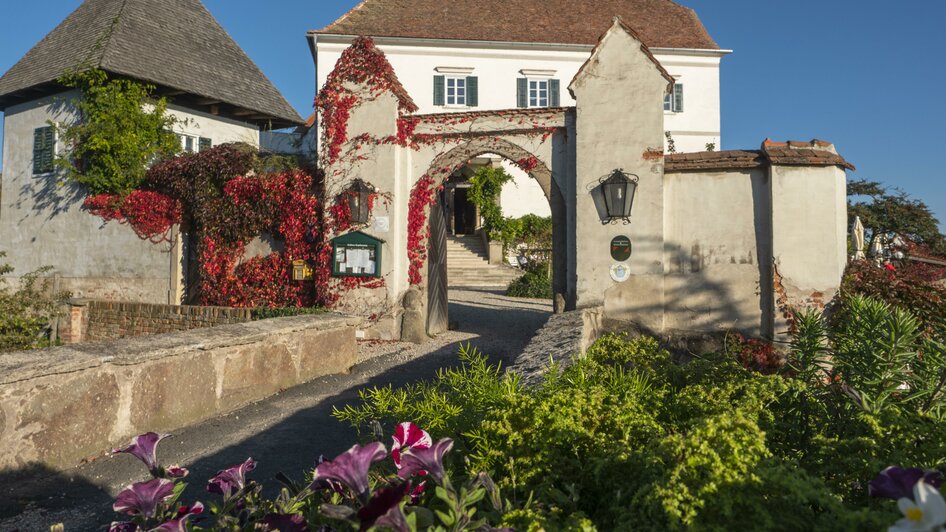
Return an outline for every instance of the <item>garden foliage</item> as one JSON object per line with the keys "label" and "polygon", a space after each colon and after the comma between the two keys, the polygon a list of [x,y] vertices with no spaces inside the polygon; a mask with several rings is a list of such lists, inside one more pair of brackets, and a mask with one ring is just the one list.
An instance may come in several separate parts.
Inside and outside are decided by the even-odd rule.
{"label": "garden foliage", "polygon": [[897,506],[868,497],[868,482],[890,464],[908,464],[929,469],[946,469],[946,420],[943,416],[943,387],[946,370],[942,345],[922,339],[918,320],[907,311],[864,298],[852,298],[849,309],[830,326],[817,314],[805,314],[782,374],[762,375],[725,353],[704,356],[680,366],[653,339],[610,336],[598,341],[586,356],[567,369],[553,368],[542,387],[523,388],[514,374],[503,375],[477,353],[463,352],[463,368],[443,371],[434,382],[365,391],[362,404],[339,411],[337,417],[361,429],[376,421],[387,427],[399,419],[408,419],[456,436],[456,446],[470,461],[449,463],[459,475],[488,471],[516,510],[504,514],[502,523],[520,529],[572,529],[593,526],[602,530],[656,530],[677,529],[826,530],[883,529],[897,519]]}
{"label": "garden foliage", "polygon": [[68,72],[59,80],[64,86],[80,90],[81,96],[74,103],[78,116],[76,123],[57,125],[61,139],[67,148],[65,156],[57,161],[58,165],[66,170],[68,177],[88,187],[93,194],[127,195],[139,186],[144,179],[149,165],[155,161],[174,155],[181,150],[180,140],[172,131],[177,119],[166,113],[167,103],[165,99],[154,97],[154,86],[127,79],[110,77],[101,69],[87,69]]}
{"label": "garden foliage", "polygon": [[[61,304],[71,296],[67,293],[53,293],[50,281],[42,276],[50,269],[46,268],[20,276],[19,286],[15,291],[6,285],[6,280],[2,277],[13,272],[13,268],[0,262],[0,352],[7,351],[40,348],[50,346],[50,322],[59,313]],[[0,252],[0,261],[6,253]]]}
{"label": "garden foliage", "polygon": [[512,297],[540,299],[550,299],[554,296],[551,282],[546,265],[540,265],[538,267],[530,269],[521,277],[511,282],[505,294]]}

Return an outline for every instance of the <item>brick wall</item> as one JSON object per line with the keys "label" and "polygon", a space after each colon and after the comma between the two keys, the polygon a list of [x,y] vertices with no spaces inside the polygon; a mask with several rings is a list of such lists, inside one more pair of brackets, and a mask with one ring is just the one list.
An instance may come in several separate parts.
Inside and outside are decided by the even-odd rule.
{"label": "brick wall", "polygon": [[251,321],[250,310],[221,307],[182,306],[119,302],[97,301],[73,301],[69,315],[69,332],[62,335],[66,343],[100,342],[148,335],[186,331],[194,329],[241,323]]}

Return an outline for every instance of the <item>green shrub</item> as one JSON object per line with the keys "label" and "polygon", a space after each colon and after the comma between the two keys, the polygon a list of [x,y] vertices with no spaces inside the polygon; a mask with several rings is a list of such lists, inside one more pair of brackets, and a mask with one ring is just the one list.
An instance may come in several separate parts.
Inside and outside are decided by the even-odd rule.
{"label": "green shrub", "polygon": [[523,276],[512,282],[508,286],[506,294],[512,297],[542,299],[551,299],[553,295],[551,280],[542,266],[541,268],[527,271]]}
{"label": "green shrub", "polygon": [[877,530],[890,525],[898,518],[895,504],[868,498],[867,483],[889,464],[946,469],[946,426],[935,376],[946,377],[941,348],[918,336],[916,320],[908,312],[863,298],[851,301],[850,310],[829,327],[820,315],[803,315],[784,373],[768,375],[746,369],[731,353],[705,354],[681,366],[653,339],[610,335],[593,344],[587,354],[565,370],[553,365],[541,386],[523,388],[517,376],[488,365],[484,356],[465,348],[461,354],[462,368],[443,370],[433,382],[363,391],[362,404],[337,411],[335,416],[362,430],[379,424],[386,429],[403,420],[413,420],[438,435],[454,435],[467,460],[450,463],[457,475],[469,477],[482,470],[492,476],[514,510],[504,515],[504,524],[522,530],[685,530]]}
{"label": "green shrub", "polygon": [[314,315],[326,313],[326,309],[319,307],[290,307],[286,308],[256,308],[251,311],[251,316],[253,320],[260,320],[298,316],[305,315]]}
{"label": "green shrub", "polygon": [[[71,295],[67,293],[52,293],[49,280],[40,277],[50,269],[43,268],[20,277],[18,289],[14,291],[7,287],[4,279],[0,277],[0,352],[48,347],[51,345],[49,332],[50,322],[59,312],[60,307]],[[0,276],[8,275],[14,271],[10,265],[0,263]],[[0,260],[6,253],[0,252]]]}

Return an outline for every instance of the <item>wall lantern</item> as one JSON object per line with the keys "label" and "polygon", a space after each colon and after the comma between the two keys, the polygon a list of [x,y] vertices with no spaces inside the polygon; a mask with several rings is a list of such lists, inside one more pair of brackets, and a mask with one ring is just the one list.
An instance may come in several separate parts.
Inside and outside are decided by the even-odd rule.
{"label": "wall lantern", "polygon": [[625,173],[622,169],[617,169],[608,176],[600,181],[609,222],[623,220],[626,224],[630,223],[632,209],[639,181],[639,176]]}
{"label": "wall lantern", "polygon": [[346,193],[351,216],[351,222],[355,224],[367,224],[370,218],[370,197],[375,191],[360,179],[355,181]]}

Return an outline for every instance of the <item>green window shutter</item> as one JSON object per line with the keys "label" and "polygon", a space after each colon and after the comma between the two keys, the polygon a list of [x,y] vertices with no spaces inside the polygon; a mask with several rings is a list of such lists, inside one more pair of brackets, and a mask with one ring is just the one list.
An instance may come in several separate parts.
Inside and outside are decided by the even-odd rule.
{"label": "green window shutter", "polygon": [[674,84],[673,90],[674,94],[674,112],[683,112],[684,108],[684,89],[682,84]]}
{"label": "green window shutter", "polygon": [[523,108],[528,107],[528,78],[517,78],[517,107]]}
{"label": "green window shutter", "polygon": [[558,107],[561,105],[560,90],[560,80],[556,79],[549,79],[549,101],[550,107]]}
{"label": "green window shutter", "polygon": [[204,152],[202,151],[208,150],[212,148],[212,139],[208,138],[200,137],[198,145],[199,152]]}
{"label": "green window shutter", "polygon": [[434,76],[434,106],[441,106],[445,105],[445,76],[441,75],[436,75],[438,76]]}
{"label": "green window shutter", "polygon": [[34,131],[33,162],[33,174],[38,175],[52,172],[54,169],[54,158],[55,142],[54,129],[49,126],[45,127],[37,128]]}
{"label": "green window shutter", "polygon": [[478,107],[478,77],[470,76],[466,78],[467,102],[468,107]]}

